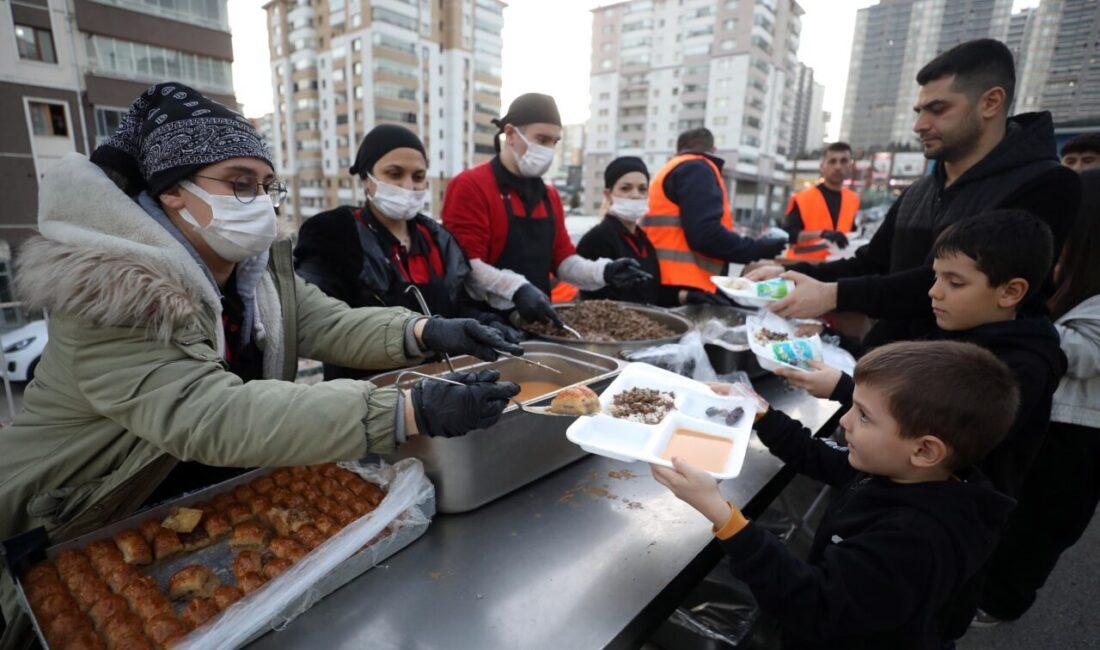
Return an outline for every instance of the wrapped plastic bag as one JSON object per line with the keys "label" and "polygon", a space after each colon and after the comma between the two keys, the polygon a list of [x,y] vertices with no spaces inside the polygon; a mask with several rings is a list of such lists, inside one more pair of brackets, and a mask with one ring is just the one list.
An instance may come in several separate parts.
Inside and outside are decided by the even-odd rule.
{"label": "wrapped plastic bag", "polygon": [[[355,463],[340,463],[343,467],[387,488],[387,495],[374,511],[350,524],[280,575],[224,611],[217,619],[187,636],[176,648],[183,650],[196,650],[208,648],[234,648],[242,646],[258,632],[274,627],[280,629],[319,600],[322,596],[314,587],[323,578],[389,528],[428,524],[427,519],[417,506],[434,497],[434,488],[425,475],[422,463],[415,459],[404,459],[391,466],[385,464],[362,467]],[[381,540],[364,551],[370,553],[378,546],[377,557],[381,558],[387,540]]]}
{"label": "wrapped plastic bag", "polygon": [[715,381],[717,377],[703,347],[703,339],[699,331],[693,330],[683,336],[679,342],[627,352],[622,355],[626,360],[633,362],[644,362],[698,381]]}

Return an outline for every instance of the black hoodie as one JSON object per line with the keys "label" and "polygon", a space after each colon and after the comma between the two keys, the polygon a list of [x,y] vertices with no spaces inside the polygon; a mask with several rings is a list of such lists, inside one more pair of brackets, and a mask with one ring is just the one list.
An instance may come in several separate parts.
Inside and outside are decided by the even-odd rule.
{"label": "black hoodie", "polygon": [[[933,281],[931,252],[934,242],[943,230],[958,221],[994,209],[1012,208],[1026,210],[1049,225],[1054,235],[1054,256],[1056,260],[1077,212],[1081,190],[1078,175],[1058,163],[1050,112],[1019,114],[1008,119],[1005,138],[984,158],[946,187],[942,165],[936,164],[934,172],[916,181],[892,206],[870,243],[860,248],[853,258],[815,265],[799,264],[794,269],[824,281],[838,281],[837,310],[859,312],[880,320],[864,340],[870,346],[898,340],[924,338],[936,329],[927,292]],[[1050,277],[1026,307],[1025,313],[1046,313],[1043,303],[1054,290]]]}
{"label": "black hoodie", "polygon": [[[958,592],[987,560],[1014,502],[995,491],[977,469],[956,472],[957,480],[904,484],[857,471],[848,464],[847,451],[815,438],[797,422],[773,409],[756,424],[759,437],[772,452],[799,472],[839,489],[819,525],[807,561],[799,560],[774,536],[752,523],[723,543],[734,575],[748,584],[762,609],[780,618],[785,648],[941,648],[946,638],[942,620],[947,612],[960,608]],[[974,599],[973,591],[964,591],[966,599]]]}
{"label": "black hoodie", "polygon": [[1015,420],[1006,438],[979,465],[996,489],[1011,496],[1016,495],[1038,451],[1049,425],[1053,394],[1067,368],[1067,360],[1060,346],[1060,337],[1047,317],[1033,317],[986,324],[971,329],[954,332],[938,332],[941,338],[973,343],[989,350],[1012,370],[1020,386],[1020,403]]}

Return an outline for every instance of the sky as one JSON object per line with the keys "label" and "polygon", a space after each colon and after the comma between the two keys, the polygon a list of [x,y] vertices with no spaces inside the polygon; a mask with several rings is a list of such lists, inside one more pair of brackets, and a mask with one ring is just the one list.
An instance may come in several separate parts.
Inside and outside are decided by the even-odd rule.
{"label": "sky", "polygon": [[[608,0],[509,0],[504,16],[502,63],[502,111],[520,93],[535,91],[551,94],[557,99],[564,123],[585,122],[589,113],[589,79],[591,43],[591,8],[613,3]],[[798,0],[804,11],[798,58],[813,68],[815,80],[825,86],[824,109],[832,114],[826,135],[832,140],[839,133],[856,10],[876,4],[878,0]],[[273,110],[265,14],[261,7],[264,0],[228,0],[229,17],[233,36],[234,59],[233,70],[235,90],[247,117],[257,117]],[[1014,0],[1013,11],[1038,5],[1039,0]]]}

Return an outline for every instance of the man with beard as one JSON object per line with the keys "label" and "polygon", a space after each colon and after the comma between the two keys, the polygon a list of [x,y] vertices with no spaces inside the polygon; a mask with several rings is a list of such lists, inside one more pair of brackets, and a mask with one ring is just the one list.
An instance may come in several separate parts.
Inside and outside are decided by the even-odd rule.
{"label": "man with beard", "polygon": [[[932,331],[935,325],[928,294],[934,278],[930,257],[932,245],[943,230],[960,220],[989,210],[1011,208],[1027,210],[1049,225],[1053,233],[1056,260],[1081,198],[1078,176],[1059,164],[1055,147],[1052,118],[1049,112],[1028,113],[1007,117],[1014,96],[1015,70],[1012,54],[1003,43],[988,38],[962,43],[931,60],[916,76],[920,86],[913,129],[920,138],[925,156],[935,162],[933,172],[914,183],[893,205],[870,243],[860,248],[853,258],[814,265],[802,262],[783,275],[798,285],[789,297],[772,304],[771,309],[783,317],[815,317],[833,310],[861,313],[879,320],[864,340],[868,346],[924,336]],[[1044,311],[1043,302],[1053,293],[1050,276],[1022,311]],[[777,266],[763,266],[747,276],[757,280],[778,276],[784,270]]]}

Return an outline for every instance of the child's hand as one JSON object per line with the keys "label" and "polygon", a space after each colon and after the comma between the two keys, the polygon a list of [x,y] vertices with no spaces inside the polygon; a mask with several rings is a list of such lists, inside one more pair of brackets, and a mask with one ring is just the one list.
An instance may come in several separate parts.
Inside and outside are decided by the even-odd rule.
{"label": "child's hand", "polygon": [[841,377],[842,372],[819,361],[814,360],[808,362],[813,371],[803,372],[789,368],[781,367],[775,370],[774,374],[784,378],[793,386],[804,389],[814,397],[826,399],[833,393]]}
{"label": "child's hand", "polygon": [[717,482],[705,472],[674,456],[672,460],[674,468],[668,468],[658,465],[651,465],[652,474],[657,481],[666,487],[677,497],[700,512],[717,527],[723,526],[730,516],[730,506],[722,497],[718,489]]}
{"label": "child's hand", "polygon": [[758,421],[765,415],[770,408],[770,404],[750,386],[744,383],[739,382],[733,383],[711,382],[704,382],[715,394],[727,396],[739,396],[755,403],[757,410],[755,420]]}

